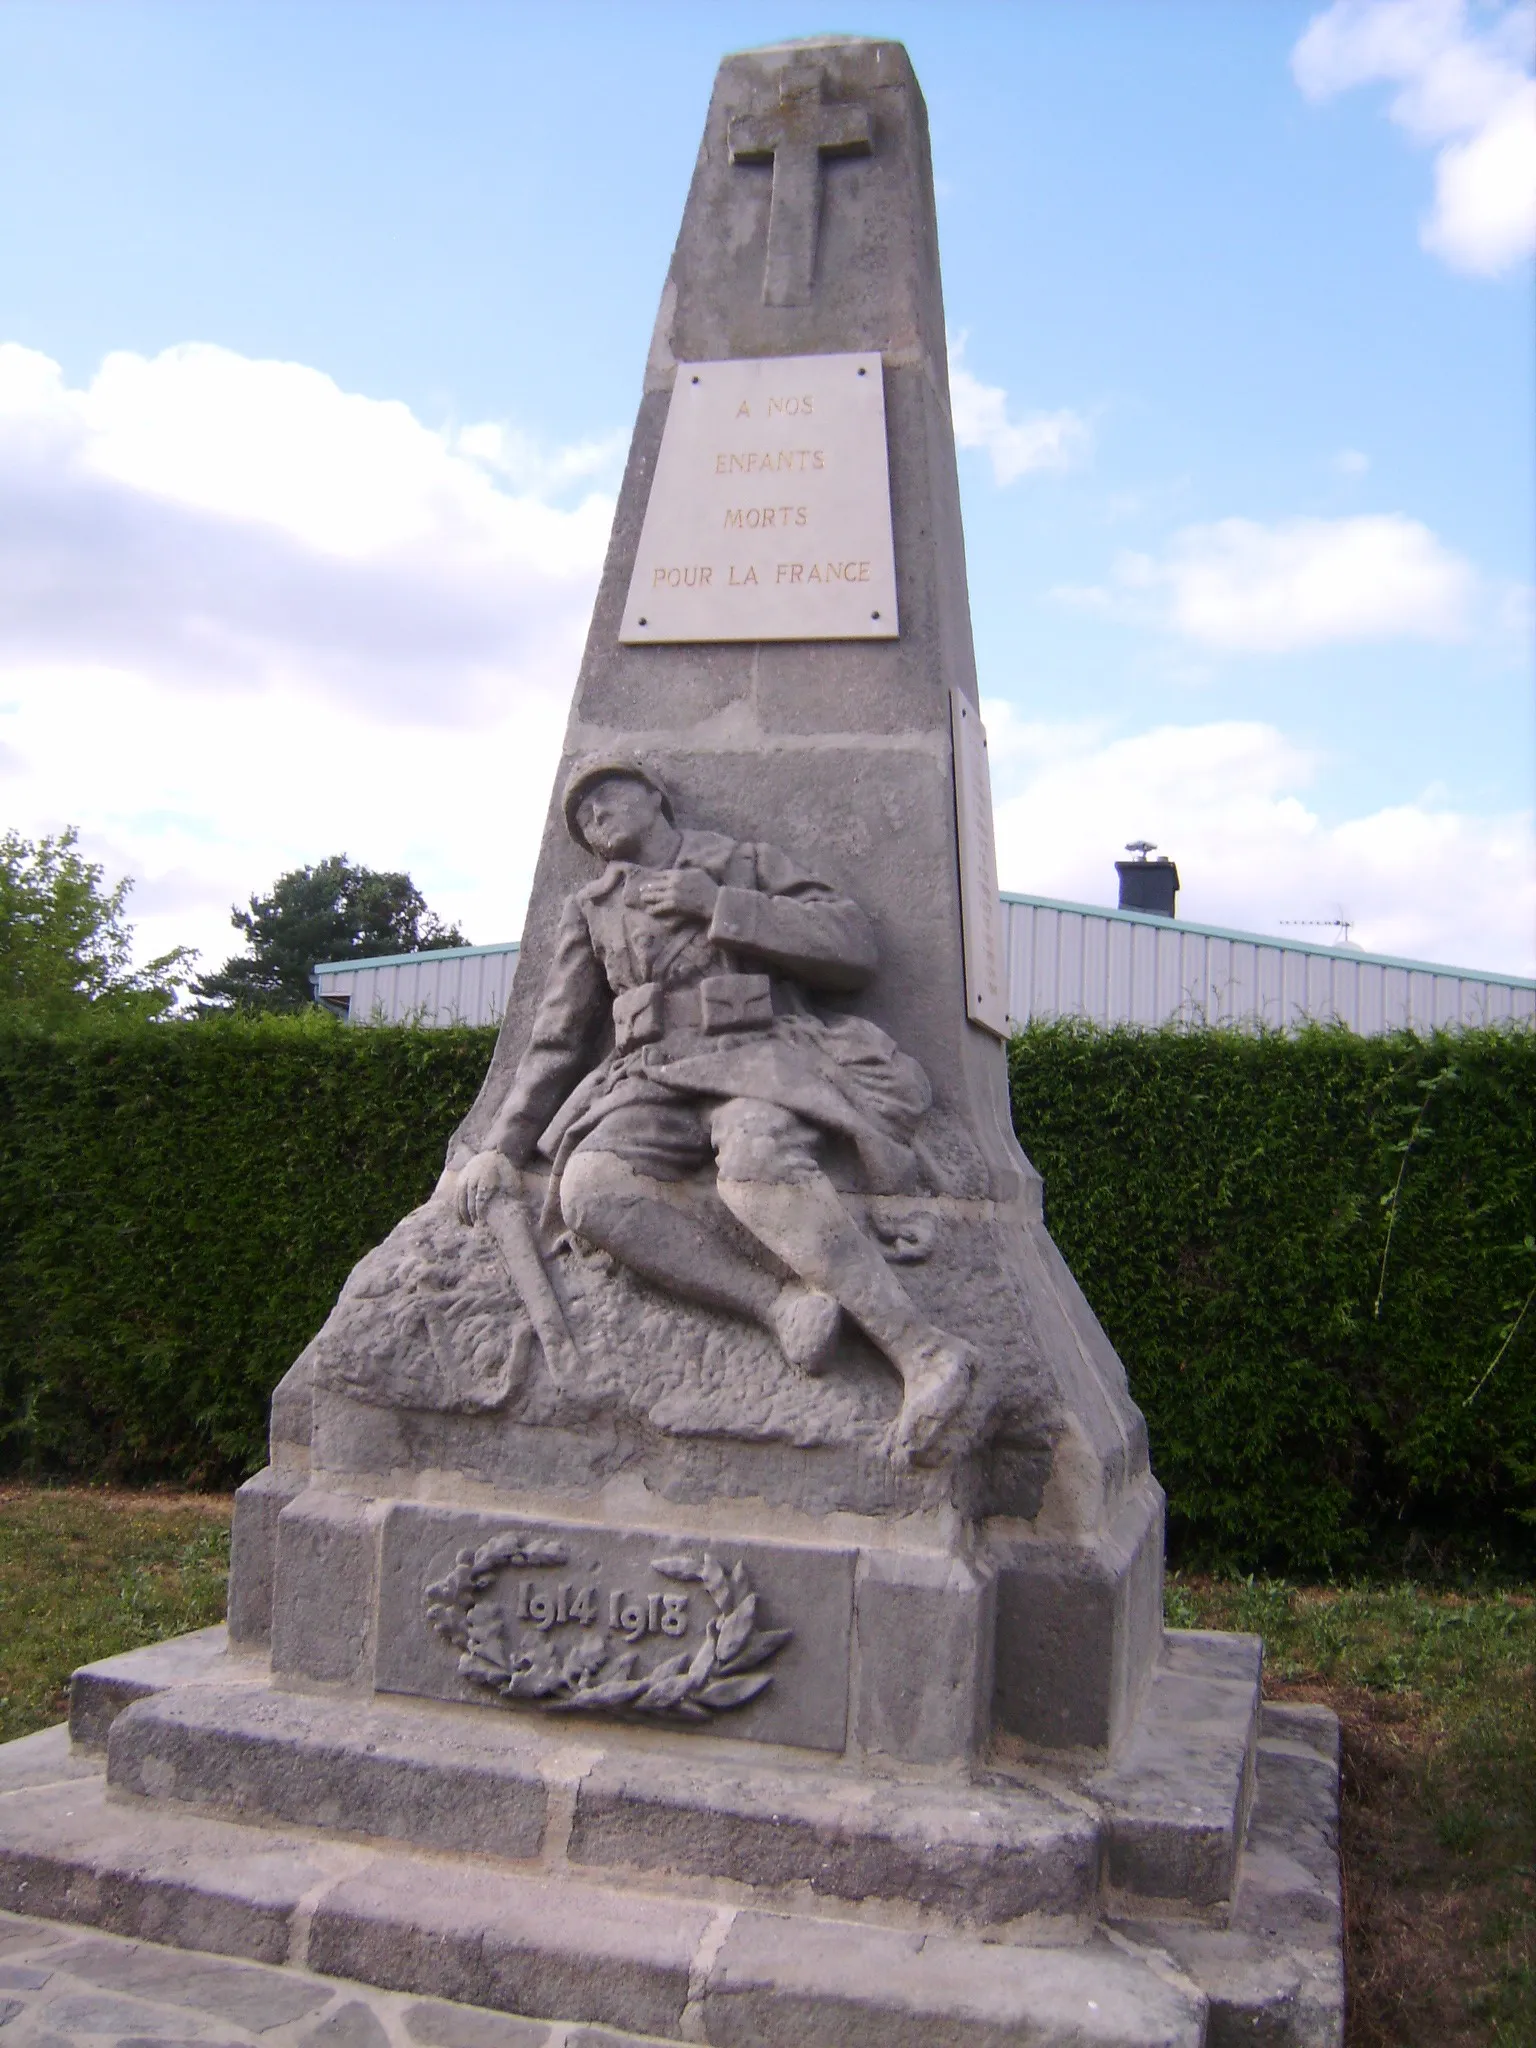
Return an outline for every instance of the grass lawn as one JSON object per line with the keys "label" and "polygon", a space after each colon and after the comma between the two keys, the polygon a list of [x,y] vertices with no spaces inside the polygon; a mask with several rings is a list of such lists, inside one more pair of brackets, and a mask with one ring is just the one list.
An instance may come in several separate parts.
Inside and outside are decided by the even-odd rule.
{"label": "grass lawn", "polygon": [[[1172,1625],[1250,1630],[1264,1636],[1269,1696],[1329,1703],[1343,1719],[1345,1768],[1343,1823],[1350,2000],[1349,2048],[1536,2048],[1536,1589],[1453,1593],[1414,1587],[1320,1589],[1267,1581],[1220,1581],[1171,1576],[1166,1607]],[[74,1665],[220,1619],[228,1554],[229,1499],[172,1493],[42,1489],[0,1484],[0,1740],[20,1735],[64,1716],[68,1675]]]}
{"label": "grass lawn", "polygon": [[78,1664],[220,1621],[224,1612],[231,1507],[229,1497],[96,1489],[48,1490],[0,1482],[0,1741],[20,1736],[65,1717],[69,1674]]}

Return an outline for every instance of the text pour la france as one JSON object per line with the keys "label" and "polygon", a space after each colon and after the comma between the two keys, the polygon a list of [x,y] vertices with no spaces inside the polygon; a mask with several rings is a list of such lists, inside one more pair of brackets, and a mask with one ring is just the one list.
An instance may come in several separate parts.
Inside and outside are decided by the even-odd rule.
{"label": "text pour la france", "polygon": [[652,572],[652,587],[669,589],[748,588],[769,580],[777,584],[807,586],[866,583],[872,579],[870,560],[851,559],[842,561],[782,562],[764,566],[761,578],[755,565],[728,564],[724,586],[715,585],[715,565],[704,564],[680,566],[657,565]]}

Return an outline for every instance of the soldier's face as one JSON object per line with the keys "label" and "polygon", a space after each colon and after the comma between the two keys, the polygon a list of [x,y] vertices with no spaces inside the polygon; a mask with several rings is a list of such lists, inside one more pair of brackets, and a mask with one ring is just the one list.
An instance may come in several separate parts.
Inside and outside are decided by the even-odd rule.
{"label": "soldier's face", "polygon": [[629,778],[614,777],[601,781],[584,795],[576,813],[586,842],[595,854],[606,860],[634,857],[662,811],[661,797],[645,783]]}

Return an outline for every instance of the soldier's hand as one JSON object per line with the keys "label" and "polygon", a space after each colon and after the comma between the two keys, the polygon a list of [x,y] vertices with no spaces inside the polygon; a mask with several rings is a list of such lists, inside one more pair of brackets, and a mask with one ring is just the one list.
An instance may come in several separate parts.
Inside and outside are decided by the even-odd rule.
{"label": "soldier's hand", "polygon": [[503,1190],[517,1191],[518,1171],[499,1149],[478,1153],[462,1170],[457,1191],[457,1204],[460,1220],[471,1225],[480,1219],[492,1199]]}
{"label": "soldier's hand", "polygon": [[700,868],[677,868],[658,873],[634,875],[626,889],[626,898],[655,913],[686,916],[707,922],[713,915],[719,891],[714,881]]}

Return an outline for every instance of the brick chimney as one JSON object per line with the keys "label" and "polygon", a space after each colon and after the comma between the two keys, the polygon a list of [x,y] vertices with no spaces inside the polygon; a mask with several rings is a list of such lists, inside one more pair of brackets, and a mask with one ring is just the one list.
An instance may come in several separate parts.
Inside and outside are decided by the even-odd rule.
{"label": "brick chimney", "polygon": [[1149,858],[1157,849],[1150,841],[1129,842],[1125,850],[1136,858],[1116,861],[1115,866],[1119,881],[1119,908],[1174,919],[1176,898],[1180,883],[1176,863],[1165,856]]}

